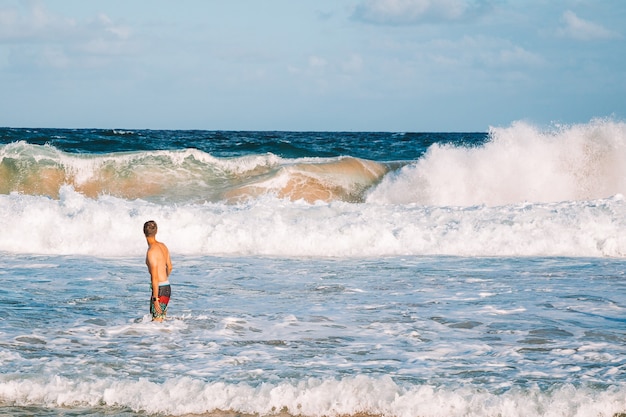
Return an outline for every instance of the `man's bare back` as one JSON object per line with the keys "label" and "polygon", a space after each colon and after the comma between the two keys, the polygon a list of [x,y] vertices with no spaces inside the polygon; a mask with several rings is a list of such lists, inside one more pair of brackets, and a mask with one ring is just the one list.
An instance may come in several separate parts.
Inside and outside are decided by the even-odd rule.
{"label": "man's bare back", "polygon": [[167,281],[172,267],[168,248],[162,242],[158,242],[155,238],[152,243],[148,240],[149,247],[146,256],[146,263],[152,279],[153,285],[156,277],[156,285]]}

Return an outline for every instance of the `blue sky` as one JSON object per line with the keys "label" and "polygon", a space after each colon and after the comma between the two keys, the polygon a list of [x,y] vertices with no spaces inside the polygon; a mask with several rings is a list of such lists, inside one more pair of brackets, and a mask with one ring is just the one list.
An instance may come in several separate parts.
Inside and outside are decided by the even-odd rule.
{"label": "blue sky", "polygon": [[520,119],[538,125],[585,123],[600,116],[624,120],[626,113],[626,2],[622,0],[161,0],[0,0],[0,126],[23,127],[76,127],[173,129],[365,131],[485,131],[491,126],[507,126]]}

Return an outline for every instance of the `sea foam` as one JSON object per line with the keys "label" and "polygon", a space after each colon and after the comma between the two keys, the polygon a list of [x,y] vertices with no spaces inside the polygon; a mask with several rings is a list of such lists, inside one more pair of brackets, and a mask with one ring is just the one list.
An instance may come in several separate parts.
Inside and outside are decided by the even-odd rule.
{"label": "sea foam", "polygon": [[586,124],[554,127],[545,131],[522,121],[505,128],[492,128],[487,143],[455,145],[435,144],[414,161],[374,161],[347,156],[326,158],[282,158],[270,153],[218,158],[197,149],[122,152],[107,154],[76,154],[63,152],[53,147],[16,142],[0,146],[0,228],[0,251],[14,253],[81,254],[103,256],[137,255],[145,249],[141,228],[144,221],[152,218],[160,224],[160,235],[177,253],[194,255],[343,256],[444,255],[477,256],[623,256],[626,252],[626,206],[622,197],[626,192],[626,123],[598,119]]}
{"label": "sea foam", "polygon": [[610,416],[623,411],[626,388],[614,388],[599,392],[587,388],[564,385],[547,392],[534,388],[526,390],[514,389],[498,394],[472,387],[444,388],[427,385],[402,387],[388,377],[372,378],[365,375],[334,380],[322,380],[313,378],[295,383],[262,383],[255,387],[245,383],[231,384],[220,382],[207,382],[186,377],[155,383],[146,379],[132,380],[113,380],[106,378],[96,381],[81,381],[58,377],[15,380],[0,380],[0,400],[6,405],[22,406],[41,405],[48,407],[125,407],[137,412],[145,412],[150,414],[185,415],[226,411],[238,413],[265,415],[281,413],[317,417],[325,416],[384,415],[399,417],[484,416],[505,415],[511,417],[558,417],[566,415],[571,417]]}
{"label": "sea foam", "polygon": [[384,178],[381,184],[368,195],[368,202],[403,204],[411,203],[441,206],[503,205],[526,202],[550,202],[599,199],[626,193],[626,123],[603,120],[595,120],[587,124],[556,127],[550,130],[543,130],[523,122],[518,122],[507,128],[490,128],[490,139],[486,144],[474,147],[433,144],[423,157]]}
{"label": "sea foam", "polygon": [[0,195],[0,251],[11,253],[76,254],[103,256],[137,256],[146,250],[142,230],[143,222],[153,219],[160,225],[159,238],[167,243],[173,252],[191,255],[236,255],[361,257],[403,255],[517,256],[622,256],[626,253],[626,203],[621,195],[601,200],[471,207],[373,204],[355,204],[340,202],[310,204],[267,197],[236,205],[220,203],[162,205],[139,200],[132,201],[106,196],[95,199],[88,198],[69,187],[63,187],[59,200],[46,197],[16,194]]}

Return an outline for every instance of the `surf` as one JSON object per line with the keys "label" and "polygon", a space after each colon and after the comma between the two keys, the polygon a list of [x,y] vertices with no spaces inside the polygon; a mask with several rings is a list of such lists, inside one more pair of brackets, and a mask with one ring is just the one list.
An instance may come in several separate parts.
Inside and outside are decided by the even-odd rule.
{"label": "surf", "polygon": [[561,415],[566,411],[567,415],[575,417],[622,415],[625,390],[622,386],[598,393],[587,387],[576,387],[565,383],[545,393],[537,387],[526,390],[514,389],[499,393],[469,386],[455,388],[430,385],[401,386],[387,376],[377,377],[357,376],[324,380],[312,378],[298,382],[263,383],[256,386],[245,383],[206,382],[188,377],[169,379],[161,383],[152,382],[145,378],[134,381],[107,377],[99,381],[81,381],[61,377],[21,379],[0,381],[0,392],[4,392],[3,406],[44,406],[48,408],[125,408],[137,413],[179,415],[228,415],[235,413],[254,415],[317,416],[340,415],[344,416],[383,415],[400,417],[475,416],[504,415],[515,417]]}
{"label": "surf", "polygon": [[[350,155],[285,157],[274,153],[248,153],[225,156],[225,150],[239,147],[222,132],[219,143],[202,145],[205,150],[191,147],[202,135],[195,131],[188,142],[175,138],[178,149],[136,150],[101,153],[63,150],[51,143],[37,144],[19,140],[0,145],[0,251],[11,253],[77,254],[113,256],[142,253],[145,249],[137,234],[146,219],[155,219],[163,227],[162,238],[171,243],[173,252],[192,255],[238,255],[349,257],[420,255],[491,256],[566,256],[621,257],[626,255],[626,202],[626,123],[601,118],[586,124],[540,128],[524,122],[490,130],[487,140],[461,140],[458,135],[445,136],[459,140],[429,142],[421,136],[415,144],[411,135],[382,135],[405,150],[386,153],[379,150],[377,160]],[[404,154],[413,146],[418,156],[411,160],[386,160],[387,156]],[[253,133],[248,133],[255,152],[267,145]],[[134,140],[150,133],[116,135],[116,139]],[[306,133],[299,133],[298,152],[304,152]],[[381,135],[362,134],[362,138],[381,139]],[[93,230],[101,231],[103,239],[94,239]],[[276,133],[266,136],[268,141],[282,136]],[[321,135],[327,141],[341,134]],[[183,133],[158,132],[158,137]],[[233,133],[233,140],[242,140],[242,134]],[[357,143],[355,149],[363,149],[367,144]],[[81,139],[92,133],[80,131]]]}
{"label": "surf", "polygon": [[139,199],[167,203],[196,203],[221,201],[235,203],[269,194],[290,201],[302,200],[311,203],[318,201],[338,201],[361,202],[367,190],[377,183],[390,170],[390,165],[353,157],[284,159],[273,154],[255,154],[229,158],[218,158],[197,149],[188,149],[169,151],[149,151],[100,154],[78,154],[63,152],[50,145],[35,145],[20,141],[0,147],[0,193],[7,194],[15,192],[27,195],[39,195],[59,199],[61,187],[70,186],[76,191],[92,199],[102,195],[108,195],[129,200]]}
{"label": "surf", "polygon": [[586,124],[563,126],[558,125],[544,130],[526,122],[517,122],[507,128],[491,128],[487,142],[478,146],[460,146],[452,144],[433,144],[422,157],[386,176],[379,185],[368,194],[366,201],[387,204],[414,204],[438,206],[470,206],[482,204],[492,206],[522,203],[539,203],[593,200],[626,194],[626,123],[603,119],[598,119]]}
{"label": "surf", "polygon": [[585,256],[598,257],[626,255],[626,204],[622,196],[589,201],[549,203],[526,203],[502,206],[422,206],[414,204],[400,205],[365,203],[356,204],[341,201],[309,203],[303,200],[291,201],[267,195],[236,204],[220,202],[162,204],[139,199],[129,200],[106,195],[93,199],[65,185],[60,191],[59,199],[15,193],[0,196],[0,251],[11,253],[74,254],[105,256],[139,256],[146,251],[141,229],[144,221],[154,218],[160,225],[160,236],[174,253],[193,255],[227,255],[355,257],[414,255],[499,256]]}

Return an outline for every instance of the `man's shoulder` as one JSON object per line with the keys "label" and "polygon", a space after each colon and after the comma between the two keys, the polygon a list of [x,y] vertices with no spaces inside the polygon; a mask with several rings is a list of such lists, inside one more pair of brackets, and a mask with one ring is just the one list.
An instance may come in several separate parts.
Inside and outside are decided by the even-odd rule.
{"label": "man's shoulder", "polygon": [[155,243],[149,246],[147,253],[150,254],[158,254],[169,253],[169,251],[166,245],[161,242],[155,242]]}

